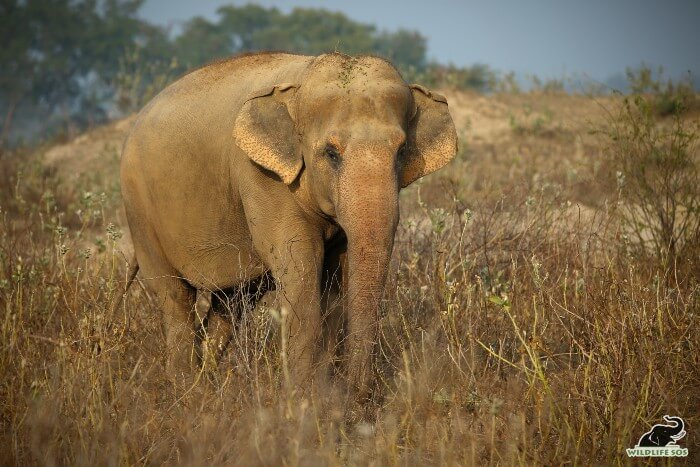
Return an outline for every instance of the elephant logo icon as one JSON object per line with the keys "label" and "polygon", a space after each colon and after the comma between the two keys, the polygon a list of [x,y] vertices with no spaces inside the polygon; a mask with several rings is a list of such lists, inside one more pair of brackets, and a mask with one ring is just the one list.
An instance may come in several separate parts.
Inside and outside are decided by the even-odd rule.
{"label": "elephant logo icon", "polygon": [[650,430],[643,434],[635,447],[627,450],[628,456],[633,457],[638,456],[679,457],[683,457],[687,456],[688,448],[681,448],[676,442],[686,436],[685,425],[683,419],[677,416],[664,415],[663,419],[669,424],[656,424],[652,426]]}
{"label": "elephant logo icon", "polygon": [[684,437],[686,434],[684,421],[679,417],[671,417],[667,415],[663,417],[666,422],[672,423],[674,425],[656,424],[648,432],[641,436],[637,445],[640,447],[665,447],[671,445],[676,445],[676,441]]}

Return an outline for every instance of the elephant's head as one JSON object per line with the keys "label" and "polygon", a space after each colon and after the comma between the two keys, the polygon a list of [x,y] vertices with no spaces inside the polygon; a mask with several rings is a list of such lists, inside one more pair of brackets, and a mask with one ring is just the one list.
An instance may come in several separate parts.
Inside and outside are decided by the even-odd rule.
{"label": "elephant's head", "polygon": [[673,417],[665,415],[664,420],[670,423],[674,423],[676,426],[670,426],[666,425],[664,426],[666,429],[664,434],[669,437],[675,441],[685,436],[684,426],[684,422],[681,418],[677,417]]}
{"label": "elephant's head", "polygon": [[351,57],[340,54],[329,54],[317,58],[310,66],[301,82],[282,84],[260,91],[246,102],[236,122],[235,135],[239,145],[259,165],[275,173],[314,211],[340,225],[348,238],[348,285],[347,296],[349,331],[346,349],[350,352],[349,373],[355,383],[363,386],[367,376],[367,360],[377,339],[377,309],[385,281],[399,214],[398,191],[421,177],[446,165],[455,155],[457,148],[457,135],[445,98],[418,85],[407,85],[393,66],[381,59],[373,57]]}

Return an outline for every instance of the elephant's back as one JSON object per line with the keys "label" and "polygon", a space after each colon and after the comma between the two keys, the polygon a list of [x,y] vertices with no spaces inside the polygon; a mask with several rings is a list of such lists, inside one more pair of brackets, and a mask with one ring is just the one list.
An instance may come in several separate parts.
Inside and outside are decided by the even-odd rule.
{"label": "elephant's back", "polygon": [[127,145],[135,139],[146,140],[173,145],[194,145],[197,150],[210,146],[217,150],[230,144],[234,121],[247,96],[256,90],[282,82],[299,81],[313,57],[280,53],[260,53],[233,57],[215,62],[190,72],[165,88],[140,111],[127,139]]}
{"label": "elephant's back", "polygon": [[220,172],[237,151],[232,134],[235,120],[241,107],[248,95],[256,90],[281,82],[299,81],[313,57],[278,53],[262,53],[241,56],[219,61],[190,72],[164,89],[141,110],[124,144],[121,165],[122,183],[125,177],[153,180],[161,179],[178,182],[182,178],[188,178],[192,172],[213,169]]}
{"label": "elephant's back", "polygon": [[[142,114],[148,115],[151,107],[163,105],[170,106],[182,105],[207,110],[211,113],[220,108],[235,113],[248,95],[254,91],[280,82],[299,81],[305,70],[315,57],[282,53],[261,52],[241,55],[219,60],[194,70],[188,73],[165,88],[143,109]],[[227,104],[239,103],[238,107],[211,106],[216,103]]]}

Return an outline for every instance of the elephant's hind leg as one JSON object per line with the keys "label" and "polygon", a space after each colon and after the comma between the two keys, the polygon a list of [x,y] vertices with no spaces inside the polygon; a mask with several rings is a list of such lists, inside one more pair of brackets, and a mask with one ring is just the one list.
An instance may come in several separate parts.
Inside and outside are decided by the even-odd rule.
{"label": "elephant's hind leg", "polygon": [[196,291],[169,262],[161,248],[159,239],[154,230],[148,226],[147,219],[139,213],[148,212],[136,194],[125,192],[125,204],[131,205],[131,209],[126,212],[136,257],[139,265],[139,274],[141,279],[156,296],[158,305],[162,311],[162,320],[165,342],[166,375],[179,386],[184,386],[189,381],[197,365],[197,358],[195,352],[196,323],[195,312]]}
{"label": "elephant's hind leg", "polygon": [[[185,388],[190,386],[198,364],[198,359],[195,351],[196,333],[195,304],[196,290],[185,281],[172,274],[143,274],[142,278],[156,295],[159,306],[162,311],[162,322],[165,339],[165,369],[167,377],[174,383],[176,387]],[[143,261],[146,265],[146,271],[152,271],[147,262]],[[143,265],[140,270],[144,270]]]}
{"label": "elephant's hind leg", "polygon": [[135,242],[136,254],[139,262],[141,278],[156,295],[159,306],[162,311],[162,321],[165,338],[165,367],[167,376],[180,387],[188,384],[197,366],[197,357],[195,352],[196,330],[195,306],[196,296],[196,290],[186,281],[156,253],[155,249],[147,250],[140,247],[140,243]]}
{"label": "elephant's hind leg", "polygon": [[226,306],[227,302],[226,298],[221,296],[222,292],[215,292],[210,294],[210,304],[202,334],[202,344],[201,349],[203,370],[208,374],[213,374],[231,339],[234,331],[234,322],[237,318],[238,311],[226,309],[236,304]]}
{"label": "elephant's hind leg", "polygon": [[243,313],[254,308],[257,303],[270,288],[271,279],[267,274],[231,289],[217,291],[210,294],[210,305],[206,320],[206,324],[203,330],[202,347],[202,361],[204,368],[213,371],[218,364],[232,339],[234,333],[241,320]]}
{"label": "elephant's hind leg", "polygon": [[161,286],[158,296],[163,298],[163,319],[167,351],[166,372],[177,383],[188,381],[195,371],[198,364],[195,348],[196,329],[195,320],[195,303],[196,291],[186,282],[177,278],[160,278]]}

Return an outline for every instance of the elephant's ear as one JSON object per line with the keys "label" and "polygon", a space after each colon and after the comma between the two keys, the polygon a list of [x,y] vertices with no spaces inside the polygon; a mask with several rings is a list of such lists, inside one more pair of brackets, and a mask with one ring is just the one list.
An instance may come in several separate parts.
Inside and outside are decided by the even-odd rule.
{"label": "elephant's ear", "polygon": [[277,174],[285,184],[291,184],[297,177],[302,167],[303,163],[298,142],[299,138],[296,129],[294,120],[289,111],[293,97],[299,85],[285,83],[273,86],[257,91],[250,95],[242,107],[234,126],[234,137],[239,147],[255,162],[261,166]]}
{"label": "elephant's ear", "polygon": [[655,444],[657,445],[661,445],[661,442],[658,435],[655,431],[652,430],[652,432],[649,437],[650,441]]}
{"label": "elephant's ear", "polygon": [[421,177],[440,169],[453,159],[457,151],[457,133],[452,119],[449,113],[446,98],[419,85],[410,85],[415,105],[415,112],[409,124],[408,137],[406,151],[406,159],[401,179],[401,186],[404,187]]}

